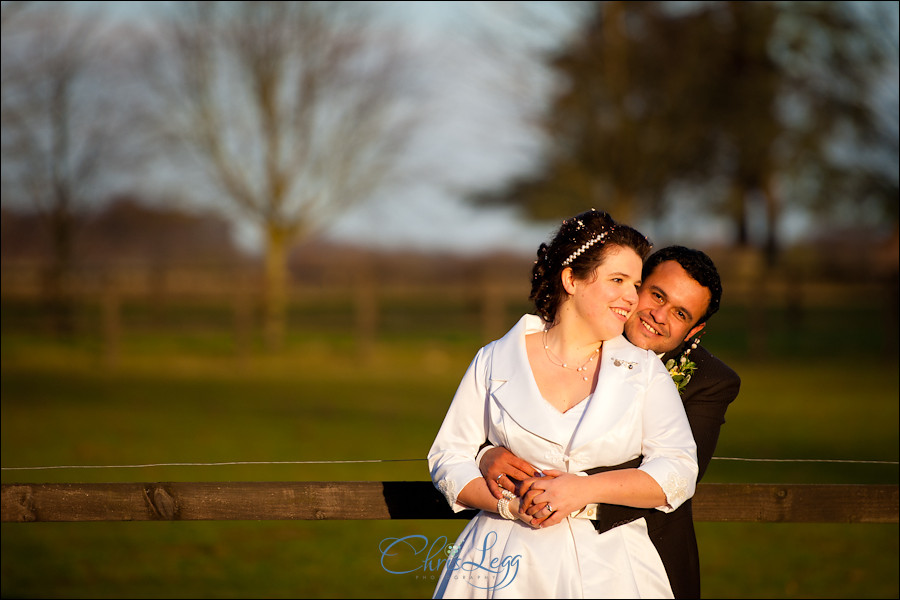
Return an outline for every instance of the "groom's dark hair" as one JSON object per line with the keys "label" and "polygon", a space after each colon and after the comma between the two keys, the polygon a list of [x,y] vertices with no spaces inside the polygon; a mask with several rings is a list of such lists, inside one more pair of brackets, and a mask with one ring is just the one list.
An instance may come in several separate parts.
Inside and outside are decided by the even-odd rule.
{"label": "groom's dark hair", "polygon": [[704,323],[719,310],[722,293],[722,288],[720,277],[713,261],[702,251],[681,246],[675,245],[662,248],[648,257],[643,266],[642,276],[645,281],[660,263],[671,261],[675,261],[695,280],[710,291],[710,298],[706,312],[699,318],[696,324]]}

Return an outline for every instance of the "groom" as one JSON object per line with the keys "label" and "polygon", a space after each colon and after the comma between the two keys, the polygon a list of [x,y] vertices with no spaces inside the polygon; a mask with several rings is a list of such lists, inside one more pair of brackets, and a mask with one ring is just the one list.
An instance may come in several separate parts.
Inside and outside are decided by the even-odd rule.
{"label": "groom", "polygon": [[[683,356],[690,372],[690,362],[695,365],[688,382],[680,391],[685,410],[697,445],[698,481],[702,478],[714,452],[727,407],[738,395],[741,380],[734,371],[699,345],[697,336],[719,307],[722,291],[719,275],[712,260],[703,252],[679,246],[670,246],[653,253],[644,263],[638,304],[625,326],[625,337],[636,346],[656,352],[665,364],[674,359],[673,369],[685,370],[680,364]],[[650,538],[656,547],[665,566],[675,598],[700,598],[699,554],[692,518],[692,505],[689,499],[672,513],[613,505],[601,504],[595,526],[600,534],[614,527],[642,517],[646,519]],[[515,481],[535,476],[535,468],[502,447],[482,451],[480,466],[489,487],[496,497],[501,498],[500,485],[512,490]],[[638,467],[640,458],[613,468]],[[589,475],[609,468],[588,469]]]}

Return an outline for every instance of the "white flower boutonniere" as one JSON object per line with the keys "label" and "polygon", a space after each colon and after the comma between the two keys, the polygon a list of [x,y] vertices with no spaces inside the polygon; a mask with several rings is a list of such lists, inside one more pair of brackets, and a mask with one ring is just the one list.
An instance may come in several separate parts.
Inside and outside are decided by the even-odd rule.
{"label": "white flower boutonniere", "polygon": [[670,359],[664,364],[669,373],[678,390],[679,394],[683,395],[685,386],[689,383],[690,379],[697,367],[696,363],[690,360],[689,356],[692,350],[697,348],[700,339],[698,336],[693,342],[689,348],[677,359]]}

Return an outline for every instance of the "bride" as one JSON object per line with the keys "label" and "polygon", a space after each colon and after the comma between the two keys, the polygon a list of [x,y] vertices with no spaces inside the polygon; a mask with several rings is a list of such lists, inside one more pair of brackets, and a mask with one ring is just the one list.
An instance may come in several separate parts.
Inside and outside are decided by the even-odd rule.
{"label": "bride", "polygon": [[[466,372],[427,457],[432,479],[454,510],[481,509],[461,533],[438,581],[434,597],[656,598],[673,596],[666,574],[643,519],[620,525],[598,536],[590,520],[596,518],[597,502],[672,511],[694,494],[697,473],[696,446],[675,385],[654,353],[633,346],[622,336],[624,325],[636,303],[643,259],[651,248],[647,239],[631,227],[616,223],[606,212],[590,210],[564,222],[549,245],[541,244],[533,271],[531,298],[538,315],[527,314],[503,337],[480,349]],[[484,441],[503,446],[543,471],[543,477],[526,480],[518,491],[497,501],[488,489],[475,460]],[[585,469],[622,463],[644,455],[640,467],[586,475]]]}

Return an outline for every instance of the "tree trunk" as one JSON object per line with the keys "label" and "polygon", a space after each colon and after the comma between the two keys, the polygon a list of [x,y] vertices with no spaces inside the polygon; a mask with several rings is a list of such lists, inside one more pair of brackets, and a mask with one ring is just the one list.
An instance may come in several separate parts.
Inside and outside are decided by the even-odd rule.
{"label": "tree trunk", "polygon": [[634,226],[633,220],[634,216],[635,194],[628,190],[620,188],[616,188],[612,205],[607,210],[615,220],[616,222]]}
{"label": "tree trunk", "polygon": [[775,266],[778,261],[778,256],[780,251],[777,228],[780,214],[779,200],[775,191],[771,176],[767,176],[764,180],[761,190],[765,198],[766,220],[765,259],[767,267],[771,268]]}
{"label": "tree trunk", "polygon": [[738,182],[734,182],[731,187],[731,198],[730,203],[735,222],[736,232],[736,243],[738,247],[745,248],[749,246],[749,232],[747,220],[746,199],[747,191],[743,185]]}
{"label": "tree trunk", "polygon": [[290,231],[286,228],[277,224],[267,223],[266,228],[265,284],[264,329],[267,348],[271,351],[277,351],[283,349],[286,329],[286,321],[288,286],[287,251],[290,240]]}
{"label": "tree trunk", "polygon": [[68,284],[71,274],[73,247],[73,220],[68,211],[66,199],[63,198],[49,215],[49,224],[51,248],[51,263],[45,274],[45,299],[53,333],[58,336],[68,336],[74,332],[74,307]]}

